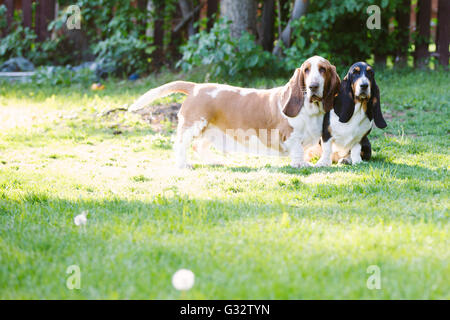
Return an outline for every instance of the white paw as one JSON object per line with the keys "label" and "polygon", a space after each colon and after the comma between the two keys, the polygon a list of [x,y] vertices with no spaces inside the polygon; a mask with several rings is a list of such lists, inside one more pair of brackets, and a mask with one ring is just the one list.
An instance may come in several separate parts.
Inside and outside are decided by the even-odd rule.
{"label": "white paw", "polygon": [[311,163],[303,161],[304,162],[301,162],[291,163],[291,166],[295,168],[301,168],[312,167],[313,165]]}
{"label": "white paw", "polygon": [[357,159],[352,159],[352,165],[356,165],[362,163],[363,162],[361,158]]}
{"label": "white paw", "polygon": [[315,167],[326,167],[331,166],[332,162],[331,164],[331,161],[328,161],[320,159],[315,165]]}
{"label": "white paw", "polygon": [[177,163],[177,168],[182,169],[193,169],[193,166],[187,163]]}

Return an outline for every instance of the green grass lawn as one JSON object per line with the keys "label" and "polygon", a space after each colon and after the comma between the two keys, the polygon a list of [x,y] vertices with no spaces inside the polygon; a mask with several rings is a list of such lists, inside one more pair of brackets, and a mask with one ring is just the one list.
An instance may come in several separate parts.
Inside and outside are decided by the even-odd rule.
{"label": "green grass lawn", "polygon": [[[194,159],[194,170],[175,170],[172,150],[173,124],[163,123],[163,131],[155,131],[137,115],[121,113],[116,116],[97,117],[99,111],[129,103],[149,88],[184,75],[167,74],[134,82],[109,81],[102,92],[89,91],[89,84],[63,88],[25,84],[0,84],[0,299],[179,299],[335,299],[339,298],[360,299],[450,299],[449,179],[450,77],[448,72],[387,71],[378,73],[377,80],[381,90],[382,109],[388,122],[387,130],[374,129],[370,135],[375,157],[370,162],[355,167],[334,165],[330,168],[291,169],[287,158],[270,158],[239,155],[224,158],[224,166],[207,166]],[[197,277],[193,289],[182,295],[171,286],[171,275],[180,268],[191,269]],[[81,289],[70,290],[66,287],[67,267],[78,264],[81,271]],[[381,273],[381,290],[369,290],[366,284],[370,265],[379,266]],[[287,79],[258,79],[245,84],[252,87],[270,87],[284,83]],[[84,210],[89,212],[87,225],[82,229],[74,224],[74,217]],[[181,101],[181,95],[163,101]]]}

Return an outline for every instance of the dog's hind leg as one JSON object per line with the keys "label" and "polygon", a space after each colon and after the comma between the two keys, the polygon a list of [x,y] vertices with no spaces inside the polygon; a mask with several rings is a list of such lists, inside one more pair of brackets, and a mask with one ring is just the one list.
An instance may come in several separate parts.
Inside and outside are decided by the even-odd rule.
{"label": "dog's hind leg", "polygon": [[187,151],[190,146],[193,139],[199,137],[207,125],[207,121],[203,118],[190,124],[186,123],[184,117],[179,113],[179,121],[177,131],[177,135],[175,145],[175,151],[176,163],[177,167],[182,168],[188,168],[192,167],[188,164],[187,157]]}
{"label": "dog's hind leg", "polygon": [[211,159],[211,142],[206,138],[202,136],[194,142],[194,150],[201,159],[207,161]]}

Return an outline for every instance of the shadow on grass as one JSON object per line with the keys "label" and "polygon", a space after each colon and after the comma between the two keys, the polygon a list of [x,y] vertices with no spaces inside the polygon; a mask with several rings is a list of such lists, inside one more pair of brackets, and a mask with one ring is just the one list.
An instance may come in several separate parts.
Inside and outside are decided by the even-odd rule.
{"label": "shadow on grass", "polygon": [[[74,217],[85,210],[89,212],[89,219],[91,224],[107,221],[117,225],[122,223],[125,228],[134,225],[155,225],[160,229],[170,233],[183,232],[186,227],[205,224],[212,226],[225,225],[236,220],[282,218],[282,212],[287,212],[301,219],[312,218],[334,220],[338,221],[342,216],[335,213],[340,212],[345,215],[354,214],[359,217],[364,216],[374,216],[365,210],[360,210],[360,204],[332,205],[325,209],[314,204],[293,205],[283,204],[276,206],[260,202],[246,201],[234,201],[167,198],[154,199],[148,202],[120,199],[106,200],[102,199],[96,200],[81,200],[73,201],[65,199],[52,198],[46,194],[30,193],[25,195],[23,199],[17,201],[5,199],[0,200],[0,213],[4,218],[9,217],[25,219],[34,224],[46,224],[63,226],[72,225]],[[321,216],[314,217],[315,213]]]}
{"label": "shadow on grass", "polygon": [[[75,200],[60,198],[41,192],[28,192],[15,199],[10,199],[0,189],[0,218],[4,219],[9,216],[19,222],[26,220],[33,224],[48,224],[52,226],[73,226],[73,218],[86,209],[89,213],[89,222],[95,224],[104,221],[126,228],[135,228],[140,225],[153,225],[159,232],[180,233],[189,232],[189,228],[200,225],[223,227],[235,221],[268,221],[282,218],[283,211],[299,219],[312,219],[326,223],[339,223],[344,219],[368,221],[391,220],[407,221],[411,223],[418,223],[424,220],[437,222],[446,220],[444,210],[424,212],[420,208],[420,200],[417,207],[413,206],[416,198],[412,195],[412,201],[409,207],[387,205],[390,198],[389,188],[371,183],[366,186],[359,184],[353,186],[320,184],[313,187],[305,184],[292,182],[294,184],[284,186],[287,197],[278,201],[265,201],[261,199],[236,196],[223,199],[199,199],[179,195],[176,190],[172,196],[156,195],[146,201],[115,197],[111,198],[79,198]],[[368,202],[378,204],[367,208]],[[396,193],[402,188],[396,185]],[[422,189],[428,193],[427,187]]]}
{"label": "shadow on grass", "polygon": [[442,179],[442,175],[446,174],[446,168],[438,169],[431,169],[416,165],[398,164],[392,162],[389,158],[382,156],[376,156],[369,161],[355,166],[349,165],[342,165],[334,164],[329,167],[318,167],[296,168],[289,166],[274,166],[268,165],[260,167],[238,166],[230,166],[215,164],[198,164],[194,165],[194,170],[199,169],[208,168],[216,170],[245,173],[256,172],[263,170],[270,172],[294,175],[308,176],[312,174],[321,173],[350,172],[361,174],[365,174],[372,169],[378,169],[386,171],[394,177],[400,178],[413,177],[421,178],[425,177],[430,180],[438,180]]}

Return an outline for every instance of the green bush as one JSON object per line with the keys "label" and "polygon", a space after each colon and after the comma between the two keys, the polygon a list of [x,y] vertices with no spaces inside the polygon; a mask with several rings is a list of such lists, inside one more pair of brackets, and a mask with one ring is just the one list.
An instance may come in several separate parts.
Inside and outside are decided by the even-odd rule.
{"label": "green bush", "polygon": [[0,39],[0,56],[2,60],[6,60],[12,57],[26,57],[33,56],[37,53],[37,48],[34,43],[35,38],[36,40],[36,35],[33,31],[28,28],[25,28],[20,25],[14,27],[12,32],[8,33],[5,37]]}
{"label": "green bush", "polygon": [[[151,45],[152,40],[145,36],[146,24],[141,22],[145,20],[147,12],[142,12],[133,6],[132,1],[110,0],[79,0],[75,1],[61,1],[61,5],[70,5],[74,4],[79,6],[81,10],[81,29],[87,35],[92,53],[96,56],[96,60],[101,62],[107,69],[114,70],[114,74],[121,76],[125,74],[128,75],[134,72],[143,73],[149,71],[150,60],[150,56],[154,49]],[[63,17],[63,21],[66,21],[66,17]],[[54,26],[60,26],[60,23]]]}
{"label": "green bush", "polygon": [[[61,0],[60,6],[76,4],[81,8],[81,27],[91,45],[88,51],[97,55],[97,60],[102,61],[103,64],[113,66],[116,75],[128,74],[135,72],[141,73],[149,70],[149,57],[154,48],[146,44],[152,41],[146,38],[144,31],[147,25],[134,22],[145,20],[145,14],[132,6],[132,2],[115,0],[108,1],[102,0],[79,0],[74,2]],[[75,50],[81,50],[67,45],[65,37],[59,33],[58,39],[41,42],[36,41],[37,37],[34,31],[21,25],[21,17],[16,10],[14,22],[10,28],[10,32],[5,37],[0,39],[0,63],[10,58],[19,56],[29,59],[36,65],[63,65],[80,63],[77,59],[78,55],[74,55]],[[57,31],[63,28],[68,16],[68,12],[62,11],[59,17],[49,24],[49,31]],[[0,26],[6,26],[6,9],[5,5],[0,5]]]}
{"label": "green bush", "polygon": [[125,74],[128,75],[134,72],[139,72],[137,73],[145,72],[148,68],[150,61],[150,55],[154,49],[154,47],[149,45],[144,41],[132,35],[124,37],[118,32],[112,36],[103,41],[93,46],[93,53],[97,56],[97,60],[101,61],[109,69],[114,70],[115,75],[121,75]]}
{"label": "green bush", "polygon": [[[183,55],[178,64],[185,72],[201,65],[211,69],[212,77],[246,77],[270,73],[275,75],[281,72],[289,73],[311,55],[321,55],[329,59],[333,64],[346,67],[356,61],[370,59],[374,54],[378,56],[395,55],[399,46],[396,28],[390,35],[388,26],[389,22],[396,26],[395,11],[402,7],[402,0],[311,0],[307,15],[292,23],[291,47],[283,49],[282,58],[275,57],[269,52],[265,52],[252,35],[245,33],[238,39],[231,37],[228,22],[219,19],[209,32],[203,30],[191,37],[181,49]],[[29,59],[36,65],[58,65],[77,64],[81,61],[93,60],[95,54],[98,61],[114,70],[119,76],[136,72],[145,73],[150,70],[150,57],[155,48],[151,45],[154,40],[145,35],[147,12],[135,8],[132,1],[112,0],[60,0],[60,7],[76,4],[81,8],[81,27],[86,46],[68,45],[66,39],[60,35],[57,40],[37,42],[34,31],[21,26],[17,11],[15,15],[15,21],[9,34],[0,40],[0,63],[11,57],[22,56]],[[163,19],[166,30],[164,38],[165,61],[176,61],[176,49],[183,40],[170,32],[172,28],[171,21],[176,9],[177,0],[167,0],[163,11],[152,13],[154,18]],[[369,16],[365,9],[373,3],[381,7],[382,30],[369,30],[365,25]],[[56,31],[64,26],[69,14],[62,12],[60,17],[50,24],[50,30]],[[6,26],[5,6],[0,4],[0,27]],[[205,26],[205,19],[198,24]]]}
{"label": "green bush", "polygon": [[97,41],[101,41],[113,36],[118,32],[125,36],[134,33],[143,34],[147,25],[140,23],[135,23],[135,21],[143,21],[147,13],[141,11],[134,7],[132,1],[114,0],[60,0],[58,4],[62,7],[73,5],[77,5],[81,11],[81,28],[92,42]]}
{"label": "green bush", "polygon": [[49,40],[41,42],[36,41],[37,36],[33,30],[24,27],[19,24],[13,24],[13,28],[11,32],[6,35],[5,37],[0,39],[0,63],[14,57],[23,57],[31,61],[36,65],[46,64],[50,61],[59,62],[64,65],[65,59],[64,61],[65,56],[61,56],[58,50],[58,40],[54,41]]}
{"label": "green bush", "polygon": [[83,68],[79,70],[75,71],[69,68],[61,66],[53,66],[51,67],[38,67],[33,77],[33,82],[40,84],[46,84],[64,86],[69,86],[75,83],[84,84],[84,85],[89,84],[93,82],[97,79],[95,73],[88,68]]}
{"label": "green bush", "polygon": [[222,20],[215,23],[209,32],[201,31],[190,38],[187,44],[182,47],[183,56],[176,66],[181,66],[184,71],[188,71],[195,67],[207,65],[211,67],[213,76],[232,77],[238,74],[243,76],[261,72],[275,65],[270,62],[275,59],[269,52],[265,52],[262,47],[256,44],[255,39],[251,34],[245,33],[239,38],[235,38],[231,37],[230,30],[228,26],[229,22]]}
{"label": "green bush", "polygon": [[[0,39],[0,63],[15,57],[23,57],[33,62],[35,65],[46,64],[49,60],[54,61],[59,61],[64,64],[64,56],[61,55],[58,49],[59,40],[49,40],[41,42],[36,42],[37,36],[33,29],[22,26],[20,16],[15,15],[12,25],[10,27],[10,32],[4,37]],[[0,28],[6,26],[6,8],[4,5],[0,5]]]}
{"label": "green bush", "polygon": [[[283,58],[276,58],[256,44],[253,37],[246,32],[239,40],[231,38],[227,23],[223,21],[217,22],[209,33],[202,31],[191,38],[182,49],[183,57],[178,64],[186,71],[202,65],[211,66],[215,75],[224,76],[234,76],[238,74],[245,76],[263,71],[275,74],[281,72],[287,73],[298,67],[307,58],[314,55],[321,55],[328,59],[334,64],[344,69],[356,61],[366,60],[370,59],[375,55],[383,56],[394,55],[399,45],[396,36],[397,30],[389,34],[389,20],[396,26],[395,11],[402,6],[401,0],[344,0],[340,1],[324,0],[312,0],[307,14],[292,23],[291,46],[287,48],[282,46]],[[372,4],[378,5],[381,10],[381,29],[367,29],[366,22],[369,16],[366,10]]]}
{"label": "green bush", "polygon": [[6,6],[2,4],[1,6],[0,4],[0,29],[3,29],[7,27],[6,12],[7,10]]}
{"label": "green bush", "polygon": [[[316,54],[324,56],[337,65],[349,65],[357,61],[369,59],[372,54],[386,55],[395,53],[398,44],[395,36],[388,34],[388,21],[395,16],[395,9],[401,6],[401,0],[344,0],[340,1],[322,0],[313,0],[308,9],[308,14],[293,23],[292,44],[290,48],[283,50],[286,56],[285,67],[291,68],[309,56]],[[369,15],[366,11],[367,7],[374,4],[379,6],[381,10],[382,29],[369,30],[366,25]]]}

